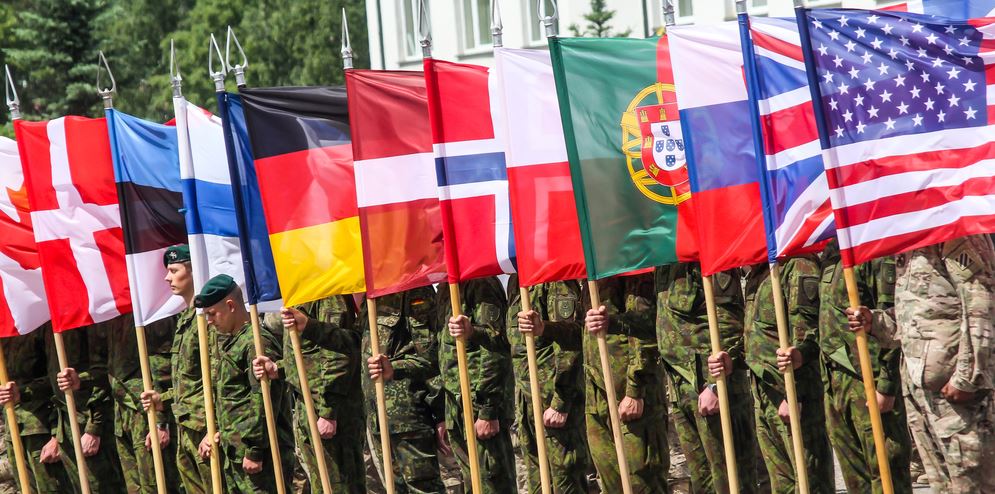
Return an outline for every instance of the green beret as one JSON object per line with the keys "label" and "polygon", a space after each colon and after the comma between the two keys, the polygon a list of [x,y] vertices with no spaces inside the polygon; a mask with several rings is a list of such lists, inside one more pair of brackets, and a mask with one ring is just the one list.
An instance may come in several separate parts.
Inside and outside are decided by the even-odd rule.
{"label": "green beret", "polygon": [[194,302],[195,308],[203,308],[210,307],[221,301],[238,286],[230,275],[221,274],[210,279],[203,287],[199,295],[195,297]]}
{"label": "green beret", "polygon": [[191,259],[189,245],[183,244],[181,245],[172,246],[166,249],[163,258],[163,262],[164,266],[175,263],[189,262]]}

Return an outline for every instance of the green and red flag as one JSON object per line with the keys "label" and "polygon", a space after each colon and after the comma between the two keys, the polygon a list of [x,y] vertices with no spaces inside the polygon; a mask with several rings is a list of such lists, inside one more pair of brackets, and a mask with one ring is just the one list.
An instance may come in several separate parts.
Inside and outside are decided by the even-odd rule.
{"label": "green and red flag", "polygon": [[666,37],[641,39],[623,38],[554,38],[550,40],[550,50],[589,279],[599,279],[640,269],[696,259],[697,251],[688,204],[691,195]]}

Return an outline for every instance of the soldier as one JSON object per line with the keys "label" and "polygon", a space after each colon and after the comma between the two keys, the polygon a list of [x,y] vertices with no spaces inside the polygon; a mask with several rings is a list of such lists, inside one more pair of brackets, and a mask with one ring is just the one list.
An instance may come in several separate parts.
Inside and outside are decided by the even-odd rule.
{"label": "soldier", "polygon": [[284,334],[283,361],[260,356],[253,363],[253,370],[258,378],[265,371],[272,381],[284,380],[289,384],[297,405],[295,433],[309,476],[312,490],[321,485],[317,463],[300,387],[299,375],[290,338],[290,331],[299,331],[306,374],[314,402],[318,428],[333,491],[337,493],[365,493],[365,470],[363,461],[364,427],[364,407],[361,383],[361,339],[351,296],[334,296],[294,308],[283,308],[279,321],[275,317],[267,317],[267,325],[283,325]]}
{"label": "soldier", "polygon": [[[289,478],[293,471],[293,441],[290,435],[290,413],[283,384],[277,380],[272,383],[271,393],[280,450],[284,453],[282,457],[284,478],[276,479],[271,462],[271,455],[267,432],[261,387],[253,373],[252,362],[257,357],[254,345],[253,332],[240,289],[229,275],[219,275],[210,279],[194,299],[195,307],[203,309],[208,322],[226,338],[219,338],[218,394],[217,405],[219,432],[216,438],[203,437],[199,448],[202,458],[208,459],[212,447],[220,447],[228,493],[276,493],[276,482],[282,482],[289,491]],[[260,328],[265,353],[272,358],[279,358],[279,343],[266,328]]]}
{"label": "soldier", "polygon": [[162,394],[157,391],[143,392],[141,396],[143,406],[146,410],[154,404],[159,411],[169,406],[176,425],[175,438],[175,460],[180,482],[187,494],[205,494],[211,491],[211,475],[209,462],[202,459],[198,451],[199,443],[206,433],[206,421],[201,368],[199,337],[196,325],[196,312],[193,304],[194,292],[189,246],[181,245],[168,248],[164,254],[164,263],[168,272],[165,279],[172,293],[183,298],[187,308],[176,317],[168,373],[163,370],[159,373],[172,379]]}
{"label": "soldier", "polygon": [[752,493],[757,491],[756,444],[751,385],[744,358],[743,334],[744,302],[738,269],[714,274],[712,278],[722,351],[712,357],[707,316],[700,266],[695,263],[680,263],[657,268],[655,274],[657,297],[657,333],[661,355],[670,379],[671,413],[691,476],[691,493],[728,493],[728,481],[716,386],[710,379],[708,364],[712,361],[725,371],[731,369],[726,378],[731,406],[733,440],[737,454],[736,460],[741,492]]}
{"label": "soldier", "polygon": [[[606,389],[596,337],[597,332],[605,331],[612,377],[615,387],[627,462],[634,493],[668,493],[669,454],[664,394],[665,390],[663,370],[660,362],[653,320],[655,313],[653,278],[649,273],[633,276],[620,276],[597,281],[603,306],[596,308],[587,307],[583,344],[586,375],[585,403],[587,435],[591,455],[601,481],[602,492],[621,492],[622,488],[608,408]],[[591,300],[586,287],[582,296],[585,301]]]}
{"label": "soldier", "polygon": [[[855,336],[850,330],[858,326],[848,321],[848,314],[855,314],[850,307],[838,245],[834,239],[823,251],[819,320],[826,412],[829,436],[842,472],[847,491],[854,494],[881,493],[882,489],[872,431],[860,369]],[[868,340],[878,406],[880,410],[895,494],[910,493],[912,489],[909,452],[912,446],[909,434],[904,400],[897,398],[902,390],[900,376],[901,350],[893,338],[895,328],[894,315],[895,265],[892,259],[885,257],[853,267],[861,304],[860,313],[866,313]]]}
{"label": "soldier", "polygon": [[811,493],[835,494],[834,465],[825,423],[822,382],[820,373],[818,317],[820,271],[817,258],[805,256],[788,259],[781,264],[780,275],[791,346],[783,352],[780,348],[770,273],[767,263],[754,265],[750,268],[745,281],[745,333],[744,342],[747,362],[753,377],[758,441],[774,494],[794,494],[797,485],[788,406],[783,373],[790,364],[794,371],[806,465]]}
{"label": "soldier", "polygon": [[526,349],[523,334],[531,333],[535,336],[538,374],[544,408],[542,414],[552,487],[557,494],[579,494],[589,492],[586,476],[589,453],[587,447],[584,417],[584,378],[581,316],[582,312],[581,287],[577,280],[536,285],[528,290],[534,309],[523,313],[517,275],[511,275],[508,287],[509,300],[508,323],[516,381],[516,406],[519,442],[524,458],[528,493],[540,493],[539,468]]}
{"label": "soldier", "polygon": [[465,336],[473,409],[476,416],[472,433],[476,435],[483,494],[515,492],[516,480],[513,448],[510,434],[513,420],[513,390],[510,346],[506,333],[505,318],[507,304],[503,288],[496,277],[469,280],[460,285],[463,316],[452,317],[449,286],[443,283],[438,286],[437,303],[440,327],[448,325],[448,331],[440,331],[439,361],[445,399],[446,425],[451,443],[461,466],[465,491],[470,493],[471,479],[455,346],[457,337]]}
{"label": "soldier", "polygon": [[429,286],[377,298],[377,329],[380,339],[381,355],[375,359],[369,352],[369,325],[365,303],[360,318],[363,331],[363,347],[370,376],[363,381],[369,419],[367,423],[372,453],[378,458],[382,458],[373,379],[384,378],[387,413],[393,459],[396,492],[400,494],[440,493],[444,491],[436,448],[435,423],[430,402],[429,380],[439,374],[436,329],[437,320],[434,289]]}
{"label": "soldier", "polygon": [[[0,407],[10,402],[14,403],[17,420],[31,478],[30,492],[42,494],[56,494],[72,491],[72,484],[60,460],[65,456],[73,454],[72,450],[61,450],[58,438],[61,434],[58,428],[58,414],[54,404],[54,392],[47,374],[44,331],[51,325],[47,324],[32,333],[5,339],[3,345],[4,356],[7,363],[10,381],[0,388]],[[8,438],[8,451],[12,451],[10,443]]]}
{"label": "soldier", "polygon": [[995,462],[995,404],[992,392],[995,376],[992,334],[995,317],[995,251],[988,235],[976,235],[914,250],[898,257],[895,313],[905,361],[905,381],[910,424],[932,488],[935,492],[956,493],[995,492],[995,471],[991,467]]}

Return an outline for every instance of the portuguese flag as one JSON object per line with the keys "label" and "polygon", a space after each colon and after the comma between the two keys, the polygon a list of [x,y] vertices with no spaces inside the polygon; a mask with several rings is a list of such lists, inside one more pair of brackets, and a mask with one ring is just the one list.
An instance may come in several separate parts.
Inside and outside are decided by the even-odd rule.
{"label": "portuguese flag", "polygon": [[649,267],[697,259],[689,214],[690,188],[666,37],[643,39],[619,38],[555,38],[550,40],[554,74],[589,279],[598,279]]}

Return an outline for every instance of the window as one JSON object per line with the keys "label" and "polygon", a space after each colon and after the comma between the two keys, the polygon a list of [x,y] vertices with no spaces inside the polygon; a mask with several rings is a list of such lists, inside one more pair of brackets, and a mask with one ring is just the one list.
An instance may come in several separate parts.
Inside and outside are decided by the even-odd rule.
{"label": "window", "polygon": [[750,0],[748,3],[748,10],[747,10],[750,15],[756,15],[758,16],[767,15],[768,11],[768,0]]}
{"label": "window", "polygon": [[675,20],[677,24],[681,24],[692,23],[694,14],[693,7],[693,0],[677,0],[675,3]]}
{"label": "window", "polygon": [[[539,0],[525,0],[526,15],[524,16],[528,24],[525,31],[528,37],[528,43],[531,45],[545,45],[545,27],[541,18],[538,12]],[[551,16],[554,11],[551,0],[541,0],[545,2],[545,12]],[[558,19],[554,19],[554,29],[558,24]]]}
{"label": "window", "polygon": [[492,45],[490,0],[456,0],[460,2],[462,10],[462,39],[464,51],[475,51],[484,48],[490,47]]}
{"label": "window", "polygon": [[[403,47],[403,54],[405,59],[412,59],[421,58],[422,54],[421,49],[421,36],[418,28],[419,24],[418,11],[418,0],[400,0],[400,6],[399,11],[401,16],[403,35],[402,41]],[[430,13],[428,2],[426,2],[426,11]]]}

